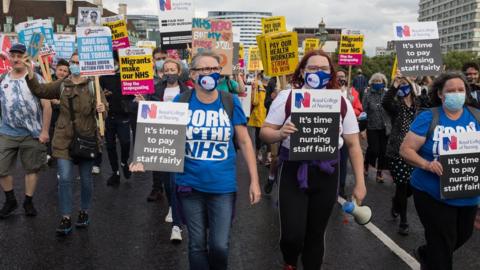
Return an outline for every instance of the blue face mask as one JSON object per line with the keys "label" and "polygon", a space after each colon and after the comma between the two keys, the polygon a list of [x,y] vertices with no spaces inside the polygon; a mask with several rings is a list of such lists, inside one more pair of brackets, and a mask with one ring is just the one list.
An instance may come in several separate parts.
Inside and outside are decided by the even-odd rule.
{"label": "blue face mask", "polygon": [[331,75],[330,74],[323,71],[318,71],[314,73],[305,73],[305,84],[307,84],[310,88],[317,89],[324,89],[327,85],[331,79]]}
{"label": "blue face mask", "polygon": [[397,94],[400,97],[404,97],[408,96],[411,92],[411,88],[410,85],[407,84],[407,85],[400,86],[398,91]]}
{"label": "blue face mask", "polygon": [[375,91],[379,91],[385,88],[385,84],[383,83],[374,83],[371,85],[371,89]]}
{"label": "blue face mask", "polygon": [[76,64],[70,64],[69,69],[72,75],[77,76],[81,75],[80,74],[80,66]]}
{"label": "blue face mask", "polygon": [[444,104],[447,109],[454,112],[458,111],[463,108],[465,101],[465,92],[461,92],[459,93],[446,93],[445,95],[445,99]]}
{"label": "blue face mask", "polygon": [[208,91],[212,91],[216,88],[218,84],[218,80],[219,80],[221,76],[220,73],[213,73],[209,75],[199,75],[199,77],[197,79],[197,84],[199,85],[204,89]]}

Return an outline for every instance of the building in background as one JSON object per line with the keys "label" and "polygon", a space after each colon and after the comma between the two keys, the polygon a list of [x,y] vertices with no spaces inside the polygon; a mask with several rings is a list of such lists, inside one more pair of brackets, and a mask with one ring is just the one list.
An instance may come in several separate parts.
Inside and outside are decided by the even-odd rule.
{"label": "building in background", "polygon": [[376,47],[375,52],[375,56],[385,56],[395,54],[395,48],[394,41],[388,41],[386,47]]}
{"label": "building in background", "polygon": [[[298,36],[298,46],[301,47],[303,42],[306,38],[319,38],[321,34],[320,33],[319,27],[294,27],[292,31],[297,32]],[[325,28],[327,34],[326,36],[326,40],[324,41],[334,41],[339,42],[340,40],[342,28]]]}
{"label": "building in background", "polygon": [[135,29],[137,35],[140,40],[156,40],[158,45],[160,41],[159,24],[159,20],[157,15],[127,15],[127,19]]}
{"label": "building in background", "polygon": [[261,19],[272,16],[272,12],[259,12],[237,11],[208,11],[208,17],[210,18],[231,20],[234,27],[240,27],[240,42],[247,48],[251,46],[256,46],[256,36],[262,34],[262,30]]}
{"label": "building in background", "polygon": [[418,21],[437,21],[438,25],[441,49],[443,53],[451,51],[471,51],[476,53],[480,53],[480,0],[461,1],[459,0],[446,0],[442,1],[436,0],[419,0],[419,14]]}

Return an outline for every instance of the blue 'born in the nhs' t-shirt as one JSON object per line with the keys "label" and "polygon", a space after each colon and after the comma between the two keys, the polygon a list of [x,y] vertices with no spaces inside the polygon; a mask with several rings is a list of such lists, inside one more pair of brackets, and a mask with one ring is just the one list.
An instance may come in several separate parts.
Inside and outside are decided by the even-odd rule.
{"label": "blue 'born in the nhs' t-shirt", "polygon": [[[246,118],[239,100],[236,96],[233,96],[233,121],[230,121],[228,114],[221,101],[221,97],[219,92],[217,100],[210,104],[205,104],[198,100],[195,91],[193,91],[189,105],[189,119],[187,127],[186,153],[184,167],[184,172],[176,174],[176,184],[182,186],[187,186],[202,192],[219,194],[224,193],[236,192],[237,188],[236,181],[236,157],[235,148],[233,143],[234,125],[246,125]],[[179,102],[179,94],[174,100],[174,102]]]}
{"label": "blue 'born in the nhs' t-shirt", "polygon": [[[428,161],[434,160],[434,158],[438,159],[439,155],[439,149],[440,135],[443,133],[447,134],[456,133],[476,131],[480,131],[480,126],[474,117],[466,107],[464,107],[463,112],[460,118],[456,120],[448,119],[442,107],[439,111],[439,122],[434,131],[432,137],[426,138],[425,142],[419,151],[419,155]],[[467,198],[453,199],[442,199],[440,195],[440,181],[439,176],[428,171],[419,168],[415,168],[411,177],[411,184],[414,188],[427,193],[436,199],[444,202],[447,204],[457,206],[472,206],[480,203],[480,196]],[[419,136],[426,137],[431,121],[432,123],[433,116],[432,112],[429,110],[419,114],[411,125],[410,130]]]}

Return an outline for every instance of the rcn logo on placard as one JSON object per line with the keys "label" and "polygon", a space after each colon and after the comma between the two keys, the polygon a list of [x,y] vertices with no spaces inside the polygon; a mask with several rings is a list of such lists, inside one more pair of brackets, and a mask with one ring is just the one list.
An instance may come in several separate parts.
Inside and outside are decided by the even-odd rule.
{"label": "rcn logo on placard", "polygon": [[171,9],[171,0],[159,0],[160,6],[161,11],[170,11]]}
{"label": "rcn logo on placard", "polygon": [[458,141],[456,136],[453,135],[449,137],[443,137],[443,150],[446,151],[453,150],[457,150],[458,146]]}
{"label": "rcn logo on placard", "polygon": [[396,29],[396,33],[399,38],[408,37],[412,36],[411,35],[410,28],[408,25],[403,25],[405,26],[397,26]]}
{"label": "rcn logo on placard", "polygon": [[310,108],[311,95],[307,92],[303,93],[296,93],[295,96],[295,107],[299,109],[303,107],[302,106],[305,108]]}
{"label": "rcn logo on placard", "polygon": [[91,34],[95,34],[103,32],[103,29],[96,29],[87,28],[84,32],[85,36],[87,36]]}
{"label": "rcn logo on placard", "polygon": [[156,104],[152,104],[148,105],[149,104],[144,104],[142,105],[141,114],[141,118],[144,119],[155,119],[157,116],[157,106]]}

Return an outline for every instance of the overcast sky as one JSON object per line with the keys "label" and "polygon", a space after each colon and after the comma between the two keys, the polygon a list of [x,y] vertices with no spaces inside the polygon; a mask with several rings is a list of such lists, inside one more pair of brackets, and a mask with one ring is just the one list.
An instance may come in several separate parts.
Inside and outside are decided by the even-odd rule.
{"label": "overcast sky", "polygon": [[[275,15],[281,15],[286,16],[287,26],[290,29],[294,27],[316,27],[323,17],[327,27],[334,27],[363,30],[365,36],[365,47],[368,55],[373,56],[377,46],[385,47],[387,41],[392,39],[392,23],[397,22],[408,22],[417,21],[418,13],[418,0],[342,0],[338,1],[332,0],[252,0],[195,0],[196,16],[206,18],[208,11],[262,11],[271,12]],[[156,0],[103,0],[103,6],[117,13],[119,2],[127,3],[128,14],[156,14]]]}

